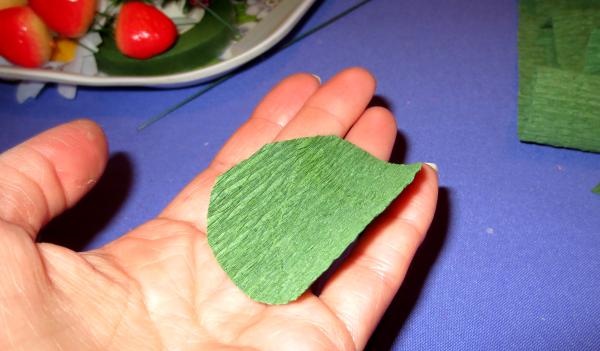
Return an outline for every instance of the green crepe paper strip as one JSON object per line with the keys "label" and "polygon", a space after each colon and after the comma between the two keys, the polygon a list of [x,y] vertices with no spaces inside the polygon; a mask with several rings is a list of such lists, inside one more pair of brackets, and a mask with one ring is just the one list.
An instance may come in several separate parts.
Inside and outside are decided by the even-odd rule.
{"label": "green crepe paper strip", "polygon": [[556,50],[554,31],[552,28],[543,28],[539,30],[538,36],[536,41],[536,45],[543,50],[543,57],[544,65],[555,67],[559,66],[558,60],[558,56]]}
{"label": "green crepe paper strip", "polygon": [[586,53],[584,72],[590,74],[600,74],[600,28],[595,28],[592,32],[589,39],[587,48]]}
{"label": "green crepe paper strip", "polygon": [[[519,111],[524,110],[529,103],[531,98],[532,82],[536,67],[543,65],[558,66],[557,62],[554,41],[554,34],[551,25],[551,20],[548,9],[541,11],[539,4],[532,0],[521,1],[521,12],[518,36],[519,50]],[[525,118],[525,115],[520,115],[521,118]]]}
{"label": "green crepe paper strip", "polygon": [[[558,66],[554,43],[553,32],[551,28],[545,28],[547,29],[536,30],[537,37],[533,39],[533,45],[529,47],[530,51],[526,56],[528,57],[520,62],[520,79],[519,104],[519,109],[524,111],[529,104],[530,104],[536,67],[543,65],[550,66]],[[521,117],[525,118],[527,117],[524,113]]]}
{"label": "green crepe paper strip", "polygon": [[562,147],[576,148],[587,151],[600,152],[600,76],[589,75],[552,68],[540,67],[536,72],[531,101],[523,113],[527,115],[527,120],[521,120],[519,135],[521,140],[552,145]]}
{"label": "green crepe paper strip", "polygon": [[553,16],[553,26],[558,63],[562,68],[570,70],[579,71],[583,69],[585,62],[586,50],[591,33],[594,28],[600,25],[600,12],[594,9],[581,9],[579,10],[567,10],[560,12]]}
{"label": "green crepe paper strip", "polygon": [[592,192],[596,194],[600,195],[600,184],[599,182],[597,186],[596,184],[596,187],[592,189]]}
{"label": "green crepe paper strip", "polygon": [[237,286],[254,300],[270,304],[285,304],[298,298],[346,249],[375,217],[379,215],[413,180],[422,164],[398,165],[382,161],[344,140],[334,136],[318,136],[268,144],[250,158],[240,163],[218,178],[211,194],[208,216],[208,241],[219,264]]}
{"label": "green crepe paper strip", "polygon": [[[600,0],[521,0],[520,7],[519,30],[518,34],[519,46],[519,110],[518,133],[521,141],[599,152],[597,132],[600,113],[598,109],[597,76],[600,72]],[[560,82],[561,78],[569,81]]]}

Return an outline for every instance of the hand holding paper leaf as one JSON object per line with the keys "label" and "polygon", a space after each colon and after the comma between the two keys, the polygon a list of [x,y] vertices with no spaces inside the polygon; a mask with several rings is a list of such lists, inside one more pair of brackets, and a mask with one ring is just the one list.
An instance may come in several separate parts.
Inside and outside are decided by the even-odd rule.
{"label": "hand holding paper leaf", "polygon": [[206,233],[209,196],[217,177],[270,142],[320,135],[336,135],[383,160],[389,157],[396,133],[394,120],[389,111],[378,107],[367,108],[375,89],[374,79],[363,69],[348,69],[321,86],[312,75],[298,74],[284,80],[265,97],[246,124],[241,127],[223,148],[209,168],[194,179],[159,216],[104,247],[90,252],[77,253],[57,246],[35,242],[38,231],[48,220],[76,203],[99,177],[107,159],[106,144],[101,130],[90,121],[78,121],[52,129],[3,154],[0,158],[0,302],[11,309],[0,309],[0,349],[20,348],[24,349],[59,348],[71,350],[88,349],[131,349],[282,350],[305,349],[349,350],[362,349],[401,283],[408,266],[432,219],[437,195],[437,176],[431,168],[424,166],[410,186],[363,234],[348,258],[326,283],[319,297],[307,290],[296,302],[271,306],[253,301],[237,288],[218,264],[208,244]]}

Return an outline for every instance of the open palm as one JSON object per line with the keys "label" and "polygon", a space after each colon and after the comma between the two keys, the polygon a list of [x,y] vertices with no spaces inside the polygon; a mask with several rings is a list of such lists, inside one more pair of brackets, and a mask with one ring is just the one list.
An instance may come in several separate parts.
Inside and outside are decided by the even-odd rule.
{"label": "open palm", "polygon": [[54,245],[35,242],[37,233],[50,219],[73,205],[91,188],[102,172],[107,159],[106,142],[101,130],[91,121],[80,120],[54,128],[0,155],[0,337],[0,350],[351,350],[362,349],[401,283],[412,257],[431,221],[437,197],[437,177],[432,169],[424,166],[414,182],[387,211],[370,226],[348,258],[326,283],[319,296],[307,291],[298,301],[285,305],[270,306],[252,301],[232,283],[214,259],[206,239],[206,217],[209,195],[216,177],[269,142],[313,135],[339,135],[383,160],[389,158],[396,133],[394,118],[388,110],[378,107],[367,107],[376,87],[373,77],[363,69],[353,68],[340,73],[323,85],[312,75],[298,74],[281,81],[261,102],[250,119],[235,133],[208,168],[191,182],[159,216],[100,249],[79,253]]}

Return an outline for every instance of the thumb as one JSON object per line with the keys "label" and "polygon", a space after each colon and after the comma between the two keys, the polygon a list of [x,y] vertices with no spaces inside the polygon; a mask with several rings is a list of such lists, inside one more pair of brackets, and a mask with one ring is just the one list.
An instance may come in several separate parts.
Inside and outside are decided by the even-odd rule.
{"label": "thumb", "polygon": [[48,130],[9,150],[0,155],[0,220],[19,226],[34,240],[41,227],[54,217],[73,205],[90,189],[100,176],[106,164],[108,151],[105,135],[98,125],[88,120],[77,120]]}

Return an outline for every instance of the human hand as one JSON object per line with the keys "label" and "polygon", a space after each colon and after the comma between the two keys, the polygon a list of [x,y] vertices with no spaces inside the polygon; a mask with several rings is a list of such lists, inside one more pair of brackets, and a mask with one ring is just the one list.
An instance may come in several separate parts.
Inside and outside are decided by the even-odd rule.
{"label": "human hand", "polygon": [[309,291],[290,304],[269,306],[252,301],[232,283],[214,259],[206,238],[206,217],[210,192],[216,177],[269,142],[313,135],[339,135],[381,159],[389,159],[396,134],[396,123],[388,110],[378,107],[366,108],[375,90],[374,78],[365,70],[354,68],[343,71],[322,86],[311,74],[297,74],[282,81],[261,102],[251,117],[228,141],[208,168],[194,179],[159,216],[99,249],[78,253],[55,245],[35,242],[39,229],[52,218],[72,206],[91,188],[102,172],[107,159],[106,141],[100,128],[90,121],[76,121],[51,129],[0,155],[0,328],[0,350],[357,350],[362,349],[401,284],[410,262],[431,223],[437,197],[437,174],[425,165],[414,181],[400,196],[366,231],[348,258],[326,283],[318,297]]}

